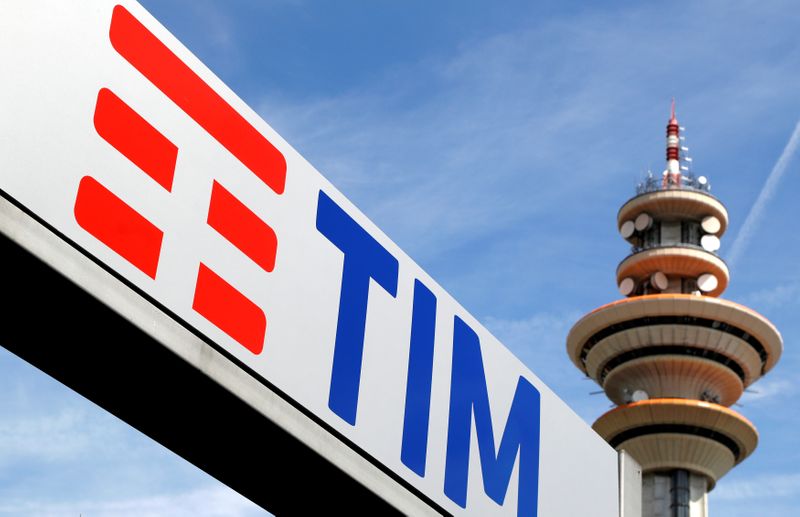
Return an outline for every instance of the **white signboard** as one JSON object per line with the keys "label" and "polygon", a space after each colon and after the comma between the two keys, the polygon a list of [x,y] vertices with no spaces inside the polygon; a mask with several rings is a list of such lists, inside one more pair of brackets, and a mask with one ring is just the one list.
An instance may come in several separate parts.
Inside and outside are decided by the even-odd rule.
{"label": "white signboard", "polygon": [[316,421],[405,486],[412,486],[445,512],[476,515],[617,516],[617,461],[616,454],[551,391],[135,1],[96,0],[76,2],[3,0],[0,21],[0,189],[5,199],[30,213],[80,252],[102,264],[138,292],[199,334],[238,366],[292,404],[314,414]]}

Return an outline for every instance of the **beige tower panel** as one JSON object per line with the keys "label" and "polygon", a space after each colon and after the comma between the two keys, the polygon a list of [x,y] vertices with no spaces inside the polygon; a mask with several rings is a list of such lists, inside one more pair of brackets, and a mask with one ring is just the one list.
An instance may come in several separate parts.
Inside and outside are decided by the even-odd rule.
{"label": "beige tower panel", "polygon": [[718,396],[720,405],[729,406],[738,400],[744,389],[741,379],[730,369],[716,362],[706,359],[675,355],[661,355],[632,360],[613,369],[606,377],[602,386],[608,396],[614,403],[621,405],[630,402],[630,395],[637,390],[643,390],[651,398],[673,397],[677,398],[700,399],[704,396]]}
{"label": "beige tower panel", "polygon": [[716,329],[677,324],[638,327],[617,332],[599,341],[590,349],[585,361],[586,374],[596,380],[600,379],[601,371],[608,362],[619,355],[652,346],[681,345],[706,350],[723,355],[732,360],[741,367],[745,375],[744,382],[745,387],[761,377],[761,360],[757,352],[745,341],[733,335]]}
{"label": "beige tower panel", "polygon": [[642,194],[631,199],[622,206],[618,213],[618,229],[625,221],[635,219],[638,214],[645,212],[660,220],[691,219],[699,221],[708,215],[716,217],[720,223],[720,228],[716,235],[721,236],[725,233],[728,223],[728,216],[727,211],[721,202],[709,194],[697,191],[680,189],[669,189]]}
{"label": "beige tower panel", "polygon": [[726,327],[736,328],[754,338],[763,349],[765,356],[763,374],[770,370],[779,359],[783,348],[781,335],[771,323],[758,313],[746,307],[727,300],[705,296],[685,294],[658,294],[621,299],[603,306],[586,315],[573,326],[567,338],[567,351],[574,364],[583,371],[587,372],[582,355],[585,346],[589,340],[599,332],[624,322],[641,318],[657,316],[687,316],[711,321],[712,328],[716,327],[724,331]]}
{"label": "beige tower panel", "polygon": [[736,464],[732,453],[727,447],[711,439],[685,434],[659,433],[641,436],[625,441],[617,446],[618,451],[624,449],[639,462],[644,473],[675,469],[685,469],[703,475],[709,479],[712,486]]}
{"label": "beige tower panel", "polygon": [[695,278],[707,273],[713,274],[718,280],[718,286],[707,295],[712,296],[720,296],[729,283],[729,271],[724,261],[716,255],[704,250],[686,247],[668,246],[645,249],[629,256],[621,262],[617,269],[617,284],[627,277],[639,279],[644,279],[659,271],[669,276],[677,276],[689,278]]}
{"label": "beige tower panel", "polygon": [[[753,425],[739,413],[720,405],[696,400],[674,399],[653,399],[618,407],[602,415],[592,427],[609,442],[614,443],[616,438],[625,432],[646,436],[645,429],[656,429],[660,426],[671,425],[685,426],[693,431],[686,434],[701,436],[714,434],[720,437],[717,441],[724,444],[729,443],[735,447],[735,462],[738,463],[751,454],[758,442],[758,435]],[[643,461],[637,457],[638,461],[644,465]]]}

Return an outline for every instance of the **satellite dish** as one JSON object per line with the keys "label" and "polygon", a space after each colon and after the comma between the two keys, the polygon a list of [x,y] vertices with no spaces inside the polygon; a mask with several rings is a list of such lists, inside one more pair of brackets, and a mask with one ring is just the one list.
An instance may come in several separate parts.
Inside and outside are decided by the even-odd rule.
{"label": "satellite dish", "polygon": [[711,252],[715,252],[719,250],[720,246],[720,239],[715,235],[705,235],[701,237],[701,246],[707,251]]}
{"label": "satellite dish", "polygon": [[662,272],[659,271],[652,274],[650,278],[651,285],[657,289],[663,292],[667,288],[669,284],[668,277]]}
{"label": "satellite dish", "polygon": [[709,234],[717,234],[721,229],[721,222],[717,217],[713,216],[707,216],[702,219],[701,224],[703,231]]}
{"label": "satellite dish", "polygon": [[628,277],[620,281],[619,288],[619,292],[624,296],[628,296],[634,292],[635,286],[635,282],[632,278]]}
{"label": "satellite dish", "polygon": [[635,230],[635,225],[633,221],[629,220],[624,222],[620,228],[620,233],[622,237],[626,239],[630,238],[633,234]]}
{"label": "satellite dish", "polygon": [[640,232],[644,231],[648,229],[652,226],[653,221],[651,216],[647,213],[643,212],[636,217],[635,222],[635,229]]}
{"label": "satellite dish", "polygon": [[697,181],[699,185],[703,186],[707,185],[708,181],[708,179],[704,176],[700,176]]}
{"label": "satellite dish", "polygon": [[698,287],[701,291],[706,293],[714,291],[718,286],[718,280],[716,276],[710,273],[706,273],[699,276],[697,282]]}
{"label": "satellite dish", "polygon": [[634,402],[640,402],[649,399],[649,395],[646,391],[642,390],[636,390],[632,393],[631,397],[631,401]]}

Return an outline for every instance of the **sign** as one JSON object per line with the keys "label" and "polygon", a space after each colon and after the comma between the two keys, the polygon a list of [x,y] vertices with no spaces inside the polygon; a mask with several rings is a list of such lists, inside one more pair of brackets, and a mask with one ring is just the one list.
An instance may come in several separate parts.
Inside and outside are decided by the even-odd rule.
{"label": "sign", "polygon": [[[309,417],[307,425],[323,429],[338,447],[352,450],[436,512],[478,515],[617,515],[617,455],[533,374],[135,1],[3,2],[0,57],[5,76],[0,87],[0,188],[4,197],[82,255],[96,261],[136,293],[197,335],[238,369],[238,377],[252,379]],[[342,465],[347,473],[369,486],[368,473]]]}

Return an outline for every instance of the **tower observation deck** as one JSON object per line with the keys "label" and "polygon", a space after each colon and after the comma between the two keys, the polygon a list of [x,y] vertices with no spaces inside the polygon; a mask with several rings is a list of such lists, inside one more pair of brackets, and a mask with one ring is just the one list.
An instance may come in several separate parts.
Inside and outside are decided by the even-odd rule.
{"label": "tower observation deck", "polygon": [[758,443],[757,429],[744,417],[730,408],[747,388],[775,366],[783,349],[781,334],[767,319],[745,306],[720,298],[729,283],[729,269],[717,253],[729,219],[724,205],[711,194],[707,178],[689,173],[690,159],[686,157],[673,105],[667,128],[667,168],[660,177],[649,176],[617,213],[617,227],[633,250],[617,267],[616,279],[622,299],[597,308],[580,319],[569,332],[566,349],[574,365],[599,384],[616,407],[597,419],[593,428],[618,450],[627,450],[643,468],[643,515],[647,517],[706,517],[708,493],[722,476],[752,453]]}

